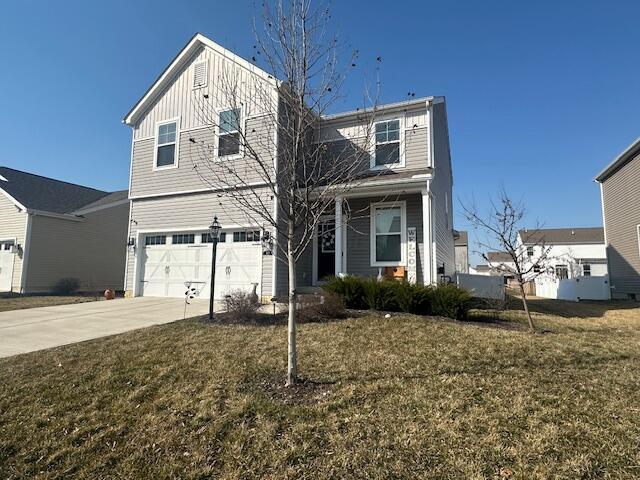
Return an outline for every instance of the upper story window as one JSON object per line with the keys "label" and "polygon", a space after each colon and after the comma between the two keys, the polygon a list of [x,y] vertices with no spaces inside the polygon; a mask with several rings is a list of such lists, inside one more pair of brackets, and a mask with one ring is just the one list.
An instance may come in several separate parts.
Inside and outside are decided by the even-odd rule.
{"label": "upper story window", "polygon": [[582,267],[583,272],[583,276],[591,276],[591,265],[589,264],[583,264]]}
{"label": "upper story window", "polygon": [[555,266],[555,271],[556,277],[560,280],[569,278],[569,274],[568,267],[566,264],[560,264]]}
{"label": "upper story window", "polygon": [[401,265],[404,261],[404,245],[406,242],[405,234],[406,216],[404,203],[394,203],[390,204],[380,204],[372,206],[371,219],[371,260],[372,266],[394,266]]}
{"label": "upper story window", "polygon": [[204,61],[196,62],[193,67],[193,87],[194,89],[203,87],[207,85],[208,62],[205,59]]}
{"label": "upper story window", "polygon": [[534,253],[534,249],[533,246],[528,246],[527,249],[527,256],[529,257],[533,257]]}
{"label": "upper story window", "polygon": [[219,116],[218,149],[218,156],[221,157],[236,155],[240,153],[240,135],[239,130],[240,128],[241,114],[239,109],[232,109],[230,110],[222,111]]}
{"label": "upper story window", "polygon": [[375,124],[375,151],[371,168],[382,168],[390,166],[402,166],[403,162],[401,152],[401,143],[400,136],[401,132],[399,119],[379,122]]}
{"label": "upper story window", "polygon": [[178,120],[172,120],[158,124],[156,138],[155,165],[155,169],[167,168],[176,166],[177,162],[177,141],[176,141],[178,134],[177,130]]}

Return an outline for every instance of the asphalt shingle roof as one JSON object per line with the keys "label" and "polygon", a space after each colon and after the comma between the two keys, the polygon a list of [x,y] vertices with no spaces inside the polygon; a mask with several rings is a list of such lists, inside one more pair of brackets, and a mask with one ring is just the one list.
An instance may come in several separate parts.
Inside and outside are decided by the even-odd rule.
{"label": "asphalt shingle roof", "polygon": [[521,230],[519,233],[524,244],[532,244],[539,243],[542,239],[546,245],[561,244],[595,244],[604,243],[604,229],[601,227],[590,227],[588,228],[563,228],[551,229]]}
{"label": "asphalt shingle roof", "polygon": [[513,260],[511,256],[506,252],[501,251],[498,251],[494,252],[489,252],[486,254],[487,258],[488,261],[492,263],[509,262],[513,262]]}
{"label": "asphalt shingle roof", "polygon": [[6,180],[0,179],[0,188],[6,192],[28,209],[38,210],[61,214],[70,213],[80,208],[104,198],[111,194],[108,192],[69,183],[5,167],[0,167],[0,176]]}
{"label": "asphalt shingle roof", "polygon": [[457,246],[467,246],[468,244],[468,232],[466,231],[458,231],[459,237],[454,239],[454,244]]}

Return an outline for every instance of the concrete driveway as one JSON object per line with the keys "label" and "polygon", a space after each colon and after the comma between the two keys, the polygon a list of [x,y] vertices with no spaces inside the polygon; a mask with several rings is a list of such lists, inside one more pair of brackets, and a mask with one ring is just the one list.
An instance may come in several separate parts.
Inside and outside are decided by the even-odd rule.
{"label": "concrete driveway", "polygon": [[[165,298],[133,298],[46,307],[0,312],[0,358],[111,335],[159,324],[169,323],[183,318],[184,310],[184,300]],[[208,313],[208,300],[192,300],[192,304],[187,306],[187,317],[202,315]]]}

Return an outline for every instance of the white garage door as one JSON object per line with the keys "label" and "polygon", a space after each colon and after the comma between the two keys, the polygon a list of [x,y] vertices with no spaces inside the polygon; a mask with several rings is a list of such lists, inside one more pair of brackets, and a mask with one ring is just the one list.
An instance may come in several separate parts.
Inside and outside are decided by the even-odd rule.
{"label": "white garage door", "polygon": [[[210,290],[212,243],[202,243],[202,234],[153,235],[143,248],[140,264],[141,295],[146,296],[173,297],[184,298],[186,288],[185,283],[189,283],[197,289],[197,296],[208,299]],[[232,291],[239,290],[251,292],[256,284],[256,292],[260,296],[262,250],[260,242],[233,241],[232,232],[227,232],[226,241],[219,243],[217,249],[216,276],[214,298],[221,299]]]}

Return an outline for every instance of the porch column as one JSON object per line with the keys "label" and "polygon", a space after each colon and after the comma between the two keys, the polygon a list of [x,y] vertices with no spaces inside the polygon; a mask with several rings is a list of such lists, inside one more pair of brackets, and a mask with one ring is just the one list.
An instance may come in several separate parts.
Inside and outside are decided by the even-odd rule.
{"label": "porch column", "polygon": [[338,276],[342,271],[342,254],[343,250],[342,239],[342,210],[343,196],[336,196],[335,201],[335,275]]}
{"label": "porch column", "polygon": [[431,197],[429,188],[424,188],[422,191],[422,209],[423,243],[423,281],[424,285],[429,285],[433,283],[432,278],[432,265],[433,261],[432,256],[432,244],[431,211]]}

